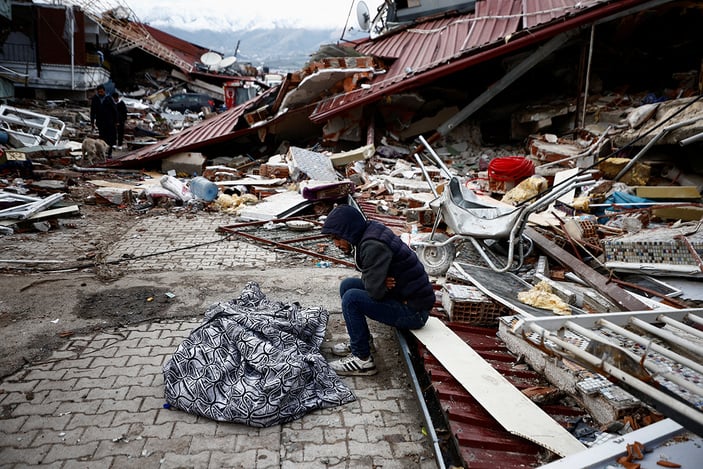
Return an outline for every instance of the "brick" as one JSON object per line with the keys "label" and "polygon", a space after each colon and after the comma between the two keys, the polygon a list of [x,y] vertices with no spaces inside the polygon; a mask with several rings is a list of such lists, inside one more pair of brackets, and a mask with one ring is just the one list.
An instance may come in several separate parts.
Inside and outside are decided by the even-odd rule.
{"label": "brick", "polygon": [[136,457],[140,456],[145,445],[145,440],[141,438],[132,439],[128,438],[122,438],[115,441],[111,440],[109,441],[103,440],[99,442],[94,457],[96,458],[113,457],[121,455]]}
{"label": "brick", "polygon": [[14,417],[26,415],[27,416],[38,416],[50,415],[54,414],[59,404],[58,402],[53,402],[38,404],[34,403],[30,401],[20,404],[13,410],[12,414]]}
{"label": "brick", "polygon": [[25,378],[26,381],[34,381],[57,380],[61,380],[64,376],[67,370],[63,369],[55,370],[37,369],[31,369]]}
{"label": "brick", "polygon": [[114,387],[115,377],[106,377],[104,378],[82,378],[78,379],[72,389],[79,390],[91,388],[111,389]]}
{"label": "brick", "polygon": [[350,457],[359,456],[371,456],[392,459],[393,455],[391,449],[391,445],[385,441],[376,441],[372,444],[354,441],[348,441]]}
{"label": "brick", "polygon": [[68,391],[73,389],[77,379],[67,379],[63,378],[59,380],[49,379],[43,380],[37,384],[35,388],[35,392],[40,391],[46,390],[50,391],[53,390]]}
{"label": "brick", "polygon": [[69,445],[63,444],[51,445],[49,451],[43,459],[41,463],[51,463],[56,461],[75,460],[83,458],[92,458],[98,444],[97,442],[89,442],[85,444],[79,444]]}
{"label": "brick", "polygon": [[[229,453],[235,452],[241,455],[241,450],[235,450],[235,440],[227,437],[214,437],[210,438],[193,438],[191,445],[191,452],[198,453],[205,451],[223,451]],[[265,447],[265,444],[261,445]]]}
{"label": "brick", "polygon": [[399,412],[400,408],[398,404],[395,400],[364,400],[362,399],[360,403],[363,412],[383,411],[394,412]]}
{"label": "brick", "polygon": [[[347,454],[347,442],[336,442],[338,443],[306,446],[304,450],[304,461],[314,461],[326,457],[338,457]],[[364,453],[356,453],[360,455]],[[370,445],[364,445],[367,447]]]}
{"label": "brick", "polygon": [[[118,369],[123,367],[127,364],[128,356],[118,357],[110,356],[112,357],[96,357],[93,363],[93,367],[102,367],[103,369],[99,376],[103,376],[106,371],[110,371],[116,368]],[[116,353],[117,349],[114,349],[113,354]]]}
{"label": "brick", "polygon": [[3,465],[18,464],[24,464],[28,466],[36,466],[43,465],[44,457],[50,450],[50,446],[46,445],[46,446],[31,448],[2,448],[2,461]]}
{"label": "brick", "polygon": [[199,418],[195,415],[180,411],[176,409],[160,409],[155,411],[157,415],[155,422],[158,424],[166,422],[173,422],[184,423],[188,424],[195,423]]}
{"label": "brick", "polygon": [[256,449],[250,449],[246,451],[238,452],[235,454],[218,451],[212,453],[209,467],[214,468],[222,468],[222,467],[242,469],[251,468],[255,468],[259,469],[259,465],[257,463],[257,457],[258,453]]}
{"label": "brick", "polygon": [[186,467],[192,467],[203,468],[208,467],[210,456],[208,452],[192,455],[185,455],[170,453],[164,454],[163,461],[159,467],[161,469],[178,469]]}
{"label": "brick", "polygon": [[71,369],[67,370],[64,379],[72,379],[93,378],[100,375],[103,371],[104,367],[98,366],[88,369]]}
{"label": "brick", "polygon": [[172,437],[175,424],[171,422],[158,425],[145,425],[138,423],[131,424],[130,432],[133,433],[137,432],[146,439],[159,439],[166,440]]}
{"label": "brick", "polygon": [[38,430],[34,430],[26,432],[19,432],[15,431],[11,432],[6,432],[4,429],[0,428],[0,454],[6,448],[15,448],[19,449],[26,448],[33,446],[33,440],[39,432]]}
{"label": "brick", "polygon": [[33,389],[40,380],[33,380],[11,381],[5,381],[0,384],[0,393],[24,393],[35,390]]}
{"label": "brick", "polygon": [[86,400],[101,400],[108,399],[123,400],[126,396],[129,389],[130,388],[124,387],[121,388],[107,389],[96,388],[98,389],[90,389],[86,398]]}
{"label": "brick", "polygon": [[316,428],[312,429],[301,430],[291,431],[283,431],[286,441],[295,442],[301,442],[317,444],[321,444],[325,443],[325,436],[323,428]]}
{"label": "brick", "polygon": [[165,402],[163,386],[138,386],[136,385],[131,387],[126,397],[127,399],[144,398],[143,401],[148,401],[148,406],[145,406],[145,402],[142,402],[141,409],[148,408],[160,408]]}
{"label": "brick", "polygon": [[71,419],[71,415],[63,415],[58,417],[43,415],[31,415],[22,426],[22,431],[48,429],[59,431],[64,430]]}
{"label": "brick", "polygon": [[71,418],[69,422],[66,426],[66,429],[70,429],[78,427],[104,428],[113,425],[114,413],[110,412],[97,416],[94,414],[80,414],[82,413],[71,414]]}
{"label": "brick", "polygon": [[29,417],[27,416],[20,416],[18,417],[10,418],[6,418],[0,419],[0,435],[13,434],[19,432],[19,430],[25,423]]}
{"label": "brick", "polygon": [[49,403],[54,402],[82,402],[88,395],[90,391],[89,389],[83,389],[81,390],[69,390],[71,391],[54,390],[49,392],[45,400],[45,402]]}
{"label": "brick", "polygon": [[178,435],[187,435],[205,437],[209,438],[214,437],[215,433],[215,428],[216,426],[214,422],[200,423],[192,423],[176,422],[175,424],[174,433]]}
{"label": "brick", "polygon": [[85,433],[83,436],[82,441],[87,442],[100,442],[104,440],[110,441],[122,438],[124,437],[129,438],[130,424],[119,425],[106,427],[100,427],[98,431],[94,428],[89,427],[85,429]]}
{"label": "brick", "polygon": [[50,444],[54,445],[57,444],[74,445],[81,441],[84,433],[84,428],[78,428],[72,430],[58,431],[38,430],[34,440],[33,441],[32,446],[40,446]]}
{"label": "brick", "polygon": [[2,395],[2,399],[0,400],[0,404],[5,407],[9,407],[13,405],[25,403],[29,402],[35,404],[44,402],[44,401],[50,393],[46,391],[42,391],[37,393],[31,392],[26,393],[22,392],[14,392]]}
{"label": "brick", "polygon": [[113,422],[114,424],[131,423],[142,423],[149,424],[154,423],[156,417],[159,410],[152,410],[154,411],[130,412],[126,412],[122,411],[116,413]]}
{"label": "brick", "polygon": [[71,369],[80,368],[87,369],[91,368],[91,364],[94,359],[95,358],[91,357],[87,358],[76,358],[69,360],[64,360],[55,362],[54,370],[57,371],[62,370],[68,368],[73,368]]}
{"label": "brick", "polygon": [[126,411],[135,413],[138,411],[141,404],[141,399],[125,400],[111,400],[107,399],[102,401],[98,413],[102,413],[109,412],[113,411],[117,413]]}
{"label": "brick", "polygon": [[96,414],[101,404],[101,401],[95,401],[85,402],[81,401],[77,402],[73,401],[68,401],[60,403],[55,412],[59,416],[69,414]]}

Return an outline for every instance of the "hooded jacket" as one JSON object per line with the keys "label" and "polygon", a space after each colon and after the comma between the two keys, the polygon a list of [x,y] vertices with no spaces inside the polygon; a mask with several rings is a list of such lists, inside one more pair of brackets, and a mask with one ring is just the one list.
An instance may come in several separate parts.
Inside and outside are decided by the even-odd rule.
{"label": "hooded jacket", "polygon": [[[378,301],[393,299],[403,302],[416,311],[429,311],[435,303],[435,293],[424,268],[413,251],[396,235],[387,226],[375,221],[367,221],[357,209],[348,205],[342,205],[335,208],[328,216],[321,230],[322,234],[331,234],[349,242],[353,247],[356,266],[361,272],[365,288],[373,299]],[[387,277],[394,277],[396,284],[391,290],[386,289],[385,281]]]}

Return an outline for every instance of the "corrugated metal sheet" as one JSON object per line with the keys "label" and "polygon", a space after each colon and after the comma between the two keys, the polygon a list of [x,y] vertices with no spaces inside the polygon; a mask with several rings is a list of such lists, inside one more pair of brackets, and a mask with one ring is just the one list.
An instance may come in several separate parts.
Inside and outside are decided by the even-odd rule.
{"label": "corrugated metal sheet", "polygon": [[236,127],[241,117],[254,107],[276,89],[271,89],[249,102],[233,108],[199,123],[176,134],[170,136],[153,145],[128,154],[113,163],[120,165],[133,161],[147,161],[168,156],[180,152],[192,150],[205,145],[220,143],[241,133],[254,131],[245,126],[244,131],[236,132]]}
{"label": "corrugated metal sheet", "polygon": [[[512,434],[503,428],[481,405],[419,341],[416,349],[432,389],[425,392],[426,399],[433,399],[426,393],[433,393],[444,416],[444,422],[434,421],[436,427],[446,424],[464,466],[479,469],[507,469],[537,467],[545,463],[545,450],[529,440]],[[548,381],[537,372],[524,366],[517,366],[518,358],[512,355],[503,342],[497,335],[497,327],[476,327],[457,322],[447,322],[447,326],[511,383],[520,390],[535,387],[550,387]],[[363,198],[355,198],[356,204],[369,219],[380,221],[399,235],[407,230],[407,223],[403,217],[379,213],[375,204]],[[574,405],[565,405],[557,401],[547,404],[539,404],[540,408],[558,422],[567,428],[588,412]],[[446,313],[439,309],[440,304],[436,304],[431,314],[445,321]]]}
{"label": "corrugated metal sheet", "polygon": [[[501,469],[510,469],[518,467],[536,467],[544,463],[544,449],[521,437],[512,434],[505,430],[420,343],[418,349],[436,396],[445,414],[450,430],[456,441],[460,455],[470,468]],[[548,382],[537,372],[515,366],[517,360],[496,336],[496,328],[473,327],[458,323],[447,323],[454,332],[512,384],[520,390],[537,386],[549,386]],[[557,421],[566,426],[586,414],[581,408],[557,404],[539,405],[544,411]]]}
{"label": "corrugated metal sheet", "polygon": [[405,91],[482,62],[538,43],[562,32],[647,2],[640,0],[623,0],[619,1],[597,0],[584,1],[574,0],[526,0],[522,2],[507,0],[479,0],[473,13],[428,20],[358,45],[357,49],[360,53],[385,59],[391,64],[385,73],[375,76],[366,88],[335,96],[320,103],[311,117],[314,122],[324,121],[335,115],[357,106],[378,100],[384,96]]}
{"label": "corrugated metal sheet", "polygon": [[210,50],[188,42],[171,35],[165,32],[152,27],[146,24],[141,24],[153,38],[161,44],[172,51],[185,61],[191,64],[196,62],[200,62],[200,57]]}

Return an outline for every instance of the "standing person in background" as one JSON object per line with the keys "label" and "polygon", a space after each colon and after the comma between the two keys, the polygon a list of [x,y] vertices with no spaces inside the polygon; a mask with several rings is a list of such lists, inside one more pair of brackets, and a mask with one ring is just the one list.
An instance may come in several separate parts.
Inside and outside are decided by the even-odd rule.
{"label": "standing person in background", "polygon": [[346,357],[329,363],[330,367],[339,375],[363,376],[376,374],[377,370],[371,353],[373,344],[368,325],[367,318],[401,329],[418,329],[423,327],[436,300],[434,290],[426,272],[413,250],[386,226],[376,221],[367,221],[360,211],[350,205],[340,205],[331,211],[320,232],[331,235],[336,246],[345,253],[352,254],[361,277],[344,278],[340,285],[341,306],[350,342],[333,345],[333,354]]}
{"label": "standing person in background", "polygon": [[108,159],[112,154],[112,149],[116,142],[116,127],[118,119],[117,112],[117,108],[114,101],[111,97],[106,96],[105,86],[101,84],[96,87],[96,94],[92,97],[90,110],[91,128],[93,132],[97,126],[99,137],[108,144]]}
{"label": "standing person in background", "polygon": [[121,100],[118,92],[114,92],[112,95],[117,109],[117,147],[121,150],[123,146],[124,134],[125,128],[125,124],[127,117],[127,109],[126,105],[123,100]]}

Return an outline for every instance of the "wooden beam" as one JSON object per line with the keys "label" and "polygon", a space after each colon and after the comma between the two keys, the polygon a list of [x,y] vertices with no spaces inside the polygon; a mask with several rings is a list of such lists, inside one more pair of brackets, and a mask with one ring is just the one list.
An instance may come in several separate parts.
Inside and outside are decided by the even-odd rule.
{"label": "wooden beam", "polygon": [[490,365],[474,350],[436,317],[430,317],[423,328],[411,331],[467,391],[509,432],[527,439],[561,456],[566,456],[586,450],[581,442],[535,404]]}

